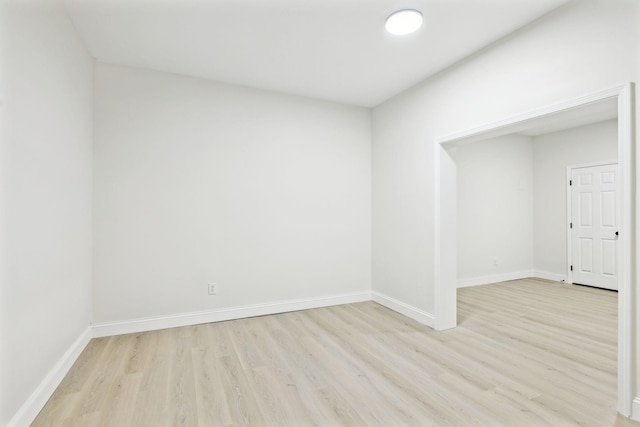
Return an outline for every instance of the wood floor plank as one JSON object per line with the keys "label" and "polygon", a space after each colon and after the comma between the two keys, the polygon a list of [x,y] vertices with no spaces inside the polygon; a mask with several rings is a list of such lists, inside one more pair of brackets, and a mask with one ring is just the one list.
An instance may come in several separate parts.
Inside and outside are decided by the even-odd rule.
{"label": "wood floor plank", "polygon": [[229,405],[229,410],[234,424],[243,426],[266,425],[265,419],[256,401],[256,396],[251,388],[247,373],[243,368],[239,359],[233,356],[226,356],[218,359],[219,367],[221,373],[223,388],[227,397],[227,401]]}
{"label": "wood floor plank", "polygon": [[172,348],[169,364],[169,380],[167,386],[166,400],[167,418],[171,425],[179,426],[186,425],[197,425],[198,414],[195,398],[196,393],[191,345],[192,334],[193,328],[176,328],[171,330],[174,335],[174,340],[175,344]]}
{"label": "wood floor plank", "polygon": [[[173,342],[173,335],[171,330],[159,330],[145,333],[150,341],[154,343],[149,352],[147,363],[144,369],[139,390],[137,394],[135,409],[132,419],[132,425],[155,425],[160,426],[164,425],[167,418],[167,409],[165,402],[168,387],[170,363],[171,349]],[[111,337],[111,340],[118,341],[121,337]]]}
{"label": "wood floor plank", "polygon": [[116,426],[120,427],[197,426],[328,426],[458,426],[640,427],[640,423],[635,423],[616,414],[617,331],[617,293],[536,279],[527,279],[458,290],[458,327],[440,333],[375,303],[368,302],[187,327],[95,339],[91,341],[34,422],[32,426]]}
{"label": "wood floor plank", "polygon": [[198,416],[198,424],[200,425],[216,427],[232,425],[232,420],[228,408],[227,398],[223,388],[220,369],[220,365],[216,363],[216,359],[213,349],[207,346],[197,347],[192,349],[193,367],[193,373],[195,384],[195,400]]}

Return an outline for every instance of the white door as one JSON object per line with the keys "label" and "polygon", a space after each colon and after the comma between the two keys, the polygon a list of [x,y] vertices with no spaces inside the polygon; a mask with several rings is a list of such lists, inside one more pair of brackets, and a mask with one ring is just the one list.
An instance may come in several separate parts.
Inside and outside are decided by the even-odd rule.
{"label": "white door", "polygon": [[571,270],[573,283],[588,285],[614,290],[618,290],[618,204],[617,197],[618,179],[617,164],[605,165],[572,169],[570,181],[571,197]]}

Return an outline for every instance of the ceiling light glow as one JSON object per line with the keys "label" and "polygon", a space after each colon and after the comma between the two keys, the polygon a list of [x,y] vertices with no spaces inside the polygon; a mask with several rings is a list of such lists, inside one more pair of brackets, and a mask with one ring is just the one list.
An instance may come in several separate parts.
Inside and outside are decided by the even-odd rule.
{"label": "ceiling light glow", "polygon": [[418,30],[421,26],[423,22],[423,17],[422,13],[416,10],[406,9],[408,10],[401,10],[394,13],[388,17],[385,23],[385,27],[388,32],[394,35],[405,35],[410,34]]}

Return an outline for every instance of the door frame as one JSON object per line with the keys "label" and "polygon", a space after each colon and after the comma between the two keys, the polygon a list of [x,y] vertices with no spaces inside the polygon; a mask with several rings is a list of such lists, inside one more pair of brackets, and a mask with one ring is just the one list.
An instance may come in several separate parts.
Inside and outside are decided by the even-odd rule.
{"label": "door frame", "polygon": [[[567,216],[566,226],[567,244],[567,265],[566,269],[567,273],[567,283],[573,284],[573,272],[571,269],[573,252],[572,249],[573,244],[572,237],[572,229],[568,226],[572,221],[572,198],[570,182],[573,169],[578,169],[592,167],[614,165],[618,165],[617,161],[613,160],[614,161],[608,161],[574,165],[567,166],[566,171],[566,198],[567,206],[566,210]],[[620,198],[616,197],[616,208],[618,216],[617,220],[619,221],[621,208]],[[620,272],[622,267],[620,257],[619,255],[617,258],[617,268]],[[620,181],[619,179],[616,188],[616,192],[620,193]],[[620,286],[620,276],[618,276],[618,289]]]}
{"label": "door frame", "polygon": [[436,138],[434,146],[434,192],[435,198],[434,211],[434,328],[439,331],[457,326],[456,293],[457,272],[456,221],[456,192],[455,163],[446,150],[462,142],[468,143],[510,133],[509,130],[533,120],[598,102],[616,100],[618,108],[618,162],[620,181],[620,274],[618,296],[618,385],[617,406],[618,412],[627,417],[631,415],[632,401],[632,359],[633,352],[632,305],[633,255],[636,242],[634,224],[635,213],[634,150],[634,83],[623,85],[513,116],[475,128]]}

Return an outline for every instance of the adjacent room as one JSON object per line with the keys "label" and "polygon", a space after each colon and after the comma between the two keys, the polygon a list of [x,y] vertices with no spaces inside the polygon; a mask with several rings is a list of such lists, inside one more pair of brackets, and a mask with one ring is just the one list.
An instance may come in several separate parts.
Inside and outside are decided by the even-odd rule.
{"label": "adjacent room", "polygon": [[283,426],[391,426],[638,426],[640,419],[640,331],[638,321],[635,144],[638,135],[635,81],[640,81],[640,3],[634,0],[345,0],[337,2],[322,0],[3,0],[0,13],[0,426]]}
{"label": "adjacent room", "polygon": [[[617,290],[617,283],[610,283],[608,275],[615,279],[615,269],[581,277],[568,277],[583,272],[588,274],[589,266],[616,264],[616,250],[609,254],[606,249],[609,242],[615,242],[619,220],[616,215],[615,192],[594,196],[583,191],[576,195],[571,194],[580,184],[570,175],[606,166],[617,167],[618,155],[618,124],[614,109],[602,113],[595,122],[576,126],[568,120],[550,128],[542,126],[524,131],[455,147],[449,150],[457,166],[457,204],[458,288],[532,277]],[[612,260],[593,262],[594,251],[580,250],[580,229],[591,226],[590,222],[605,223],[603,256],[612,256]],[[611,221],[592,219],[579,213],[580,201],[611,200]],[[594,207],[588,206],[588,212],[609,214],[608,205]],[[569,254],[567,242],[576,250]],[[592,116],[584,115],[585,120],[592,121]]]}

